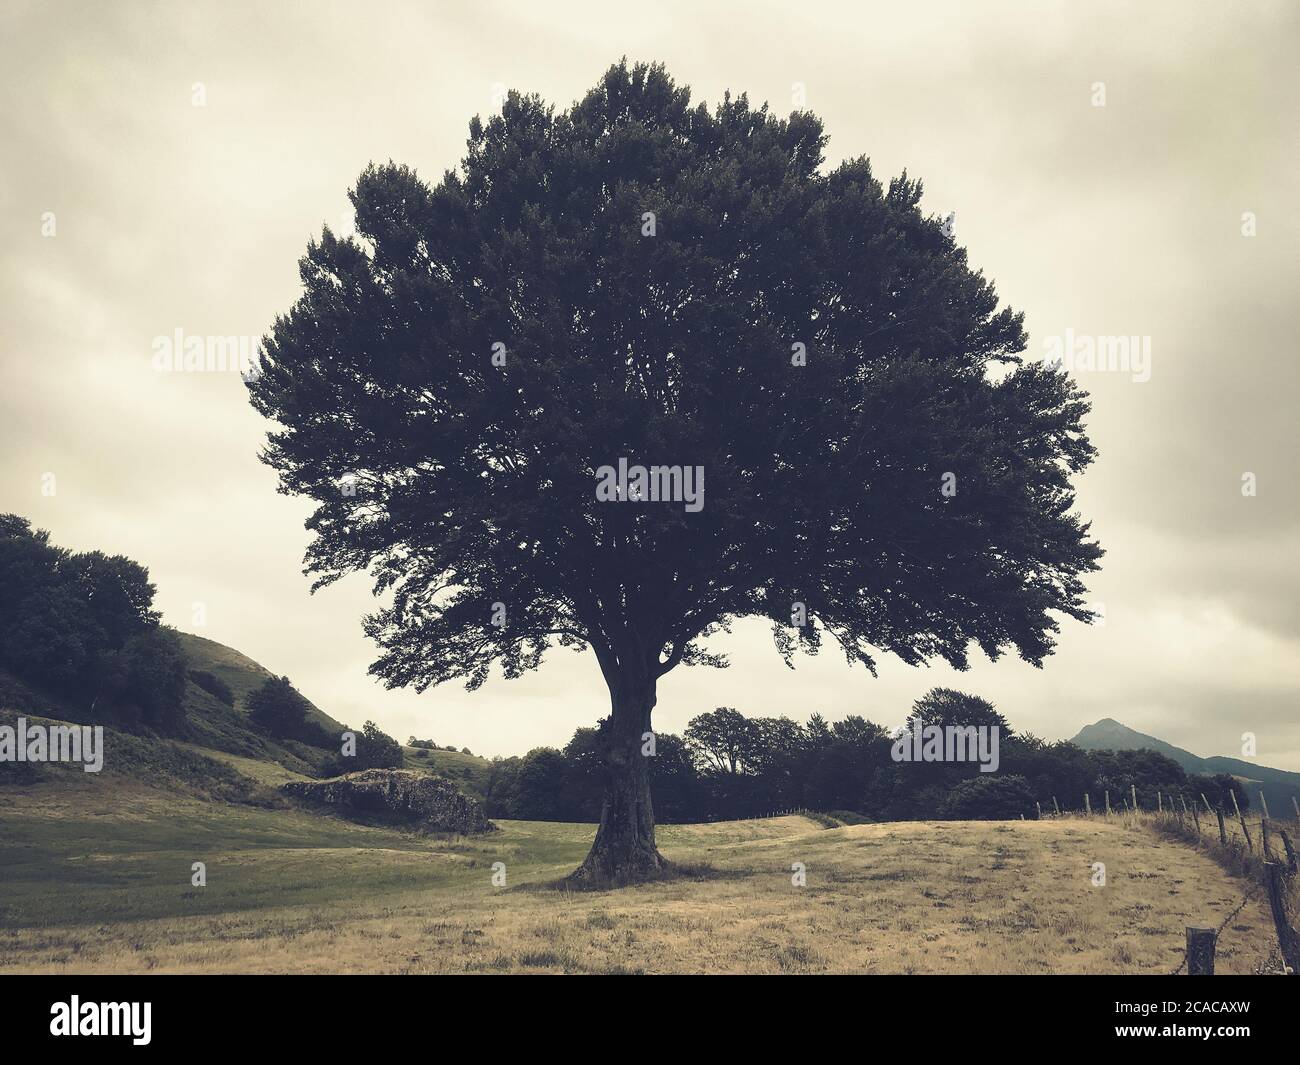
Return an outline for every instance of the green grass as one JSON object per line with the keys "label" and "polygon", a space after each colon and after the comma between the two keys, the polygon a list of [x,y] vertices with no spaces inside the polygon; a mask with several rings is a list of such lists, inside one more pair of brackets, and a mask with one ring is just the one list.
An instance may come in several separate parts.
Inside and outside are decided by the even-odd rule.
{"label": "green grass", "polygon": [[[274,810],[194,800],[134,782],[71,779],[0,791],[0,972],[1021,972],[1164,972],[1178,963],[1186,924],[1218,925],[1238,904],[1244,887],[1201,853],[1116,820],[865,825],[828,829],[801,816],[659,829],[660,848],[675,862],[701,870],[695,876],[613,891],[575,893],[552,888],[579,863],[592,839],[593,826],[509,821],[487,837],[430,839],[351,823],[303,809]],[[1267,964],[1272,943],[1267,907],[1253,899],[1219,939],[1220,971],[1247,973]],[[1107,862],[1111,885],[1100,890],[1089,883],[1092,860]],[[207,863],[207,887],[190,886],[193,861]],[[807,886],[792,885],[791,864],[806,866]],[[497,861],[508,870],[504,889],[491,884]]]}
{"label": "green grass", "polygon": [[[859,972],[1162,973],[1179,963],[1186,925],[1219,926],[1248,888],[1193,846],[1160,838],[1139,822],[1120,819],[869,824],[830,828],[802,816],[658,828],[660,850],[692,875],[613,891],[573,892],[554,888],[581,861],[595,832],[592,825],[501,821],[500,831],[477,837],[429,837],[350,822],[317,810],[195,799],[181,770],[188,766],[200,779],[235,771],[195,751],[162,753],[159,771],[129,776],[52,769],[41,783],[0,786],[0,972],[355,972],[410,973]],[[1275,946],[1267,904],[1254,897],[1228,924],[1219,941],[1219,971],[1248,973],[1269,965]],[[1095,860],[1108,866],[1107,887],[1090,883]],[[206,863],[207,886],[190,884],[194,861]],[[506,886],[492,884],[493,864],[505,863]],[[805,870],[805,886],[791,882],[795,862]]]}
{"label": "green grass", "polygon": [[289,774],[282,779],[289,779],[296,775],[317,775],[320,766],[334,753],[293,741],[271,739],[254,730],[243,711],[229,707],[193,683],[188,681],[185,696],[186,740],[195,747],[219,751],[246,761],[259,761]]}
{"label": "green grass", "polygon": [[[236,708],[242,708],[248,696],[273,674],[265,667],[232,648],[190,633],[178,632],[182,648],[188,660],[190,669],[212,673],[226,683],[234,694]],[[345,726],[308,701],[308,716],[334,735],[342,732]]]}
{"label": "green grass", "polygon": [[424,770],[448,777],[456,783],[465,794],[482,801],[487,788],[491,767],[489,760],[478,756],[443,750],[428,750],[403,746],[403,768]]}
{"label": "green grass", "polygon": [[[288,780],[284,774],[317,775],[325,762],[339,753],[337,749],[325,750],[292,740],[277,740],[263,735],[251,726],[246,712],[239,707],[243,699],[272,674],[235,650],[191,634],[177,632],[191,669],[211,672],[225,680],[236,696],[236,707],[228,706],[189,680],[184,693],[185,724],[182,739],[194,747],[273,765],[272,774]],[[0,711],[71,722],[88,722],[92,720],[85,708],[45,691],[39,690],[0,668]],[[309,703],[308,715],[336,735],[345,727]]]}
{"label": "green grass", "polygon": [[[457,884],[487,882],[492,861],[508,861],[521,873],[549,870],[558,876],[579,862],[590,842],[591,826],[515,822],[501,837],[427,837],[367,826],[308,810],[198,801],[130,780],[62,779],[33,786],[0,788],[0,814],[7,827],[0,844],[0,926],[13,929],[213,914],[288,905],[312,906],[417,890],[455,889]],[[201,889],[190,886],[192,862],[207,864],[209,886]],[[103,788],[112,788],[112,813],[90,813],[105,801]]]}

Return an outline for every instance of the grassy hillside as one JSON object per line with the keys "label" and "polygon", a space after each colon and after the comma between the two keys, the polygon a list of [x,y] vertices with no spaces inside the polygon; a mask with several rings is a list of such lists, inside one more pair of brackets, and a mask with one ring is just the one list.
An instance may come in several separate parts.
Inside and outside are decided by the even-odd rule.
{"label": "grassy hillside", "polygon": [[[1237,907],[1246,888],[1202,853],[1119,821],[897,823],[825,829],[804,817],[660,828],[660,845],[669,858],[712,868],[707,876],[609,892],[573,894],[544,887],[577,865],[593,837],[591,825],[507,822],[490,837],[429,839],[353,824],[305,810],[271,810],[178,798],[135,782],[112,788],[75,775],[65,785],[0,788],[0,973],[71,972],[851,972],[1164,973],[1179,964],[1186,924],[1217,926]],[[1248,973],[1267,959],[1274,943],[1266,907],[1254,898],[1223,928],[1218,954],[1220,972]],[[193,861],[206,862],[207,887],[190,886]],[[1091,885],[1092,862],[1107,863],[1108,886]],[[491,885],[493,862],[506,863],[507,887]],[[806,867],[807,886],[792,885],[792,863]]]}
{"label": "grassy hillside", "polygon": [[271,739],[252,728],[244,710],[229,707],[190,681],[187,685],[185,700],[187,728],[183,739],[215,755],[236,756],[248,761],[255,761],[279,767],[299,775],[315,775],[330,753],[296,741]]}
{"label": "grassy hillside", "polygon": [[481,801],[485,793],[492,765],[488,759],[455,751],[421,749],[402,745],[403,767],[420,770],[425,770],[447,777],[457,783],[464,793]]}
{"label": "grassy hillside", "polygon": [[[25,783],[41,784],[47,801],[62,803],[65,794],[82,796],[115,794],[117,789],[139,783],[152,790],[195,799],[266,805],[283,805],[275,795],[268,793],[260,781],[226,760],[236,757],[193,744],[150,736],[140,736],[111,727],[104,727],[102,769],[96,774],[86,774],[80,763],[4,763],[0,771],[0,784],[8,792]],[[66,719],[51,718],[26,710],[0,709],[0,725],[14,726],[21,712],[29,727],[67,724]],[[79,788],[90,779],[96,784],[89,793]],[[255,762],[265,766],[274,763]]]}
{"label": "grassy hillside", "polygon": [[[187,681],[184,698],[186,723],[183,735],[147,741],[161,744],[159,756],[172,757],[173,748],[184,749],[236,770],[245,779],[265,785],[277,785],[288,780],[320,775],[324,764],[338,754],[337,749],[327,751],[297,741],[272,739],[250,725],[244,704],[248,696],[273,674],[267,668],[232,648],[189,633],[177,632],[190,669],[214,674],[229,687],[236,700],[231,708],[191,681]],[[490,772],[489,760],[460,752],[402,747],[405,767],[446,775],[472,797],[482,800]],[[64,721],[84,722],[92,720],[86,709],[39,690],[0,668],[0,709]],[[347,727],[308,701],[308,717],[336,736]],[[145,767],[138,759],[124,761],[125,766]],[[175,784],[174,778],[163,776],[163,784]]]}
{"label": "grassy hillside", "polygon": [[[293,777],[317,775],[326,759],[338,751],[325,751],[294,740],[274,740],[251,727],[242,703],[271,674],[269,670],[231,648],[191,634],[177,632],[191,669],[210,672],[222,679],[235,694],[235,707],[228,706],[191,681],[187,681],[184,700],[186,722],[183,734],[170,738],[234,767],[253,779],[282,781]],[[93,720],[87,708],[33,687],[0,668],[0,709],[65,721],[88,722]],[[308,702],[308,716],[336,735],[346,727]]]}
{"label": "grassy hillside", "polygon": [[[242,708],[248,695],[273,675],[268,669],[232,648],[193,634],[178,632],[184,653],[189,660],[191,669],[212,673],[228,685],[235,696],[235,706]],[[317,722],[328,731],[335,734],[342,732],[345,726],[308,701],[308,717]]]}

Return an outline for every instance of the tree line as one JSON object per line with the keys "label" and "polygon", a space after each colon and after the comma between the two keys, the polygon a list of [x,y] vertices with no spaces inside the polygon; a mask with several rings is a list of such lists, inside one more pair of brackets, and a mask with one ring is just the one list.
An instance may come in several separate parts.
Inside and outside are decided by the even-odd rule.
{"label": "tree line", "polygon": [[[0,514],[0,666],[26,683],[67,703],[67,710],[79,719],[182,737],[188,734],[185,699],[187,679],[229,708],[235,706],[235,694],[221,678],[208,671],[191,669],[175,631],[161,624],[147,568],[126,557],[96,551],[76,553],[51,543],[49,535],[18,515]],[[342,754],[342,739],[309,715],[309,704],[286,677],[271,676],[244,700],[250,723],[265,735],[331,751],[337,756],[322,765],[323,775],[402,765],[401,746],[369,720],[354,736],[354,752]]]}
{"label": "tree line", "polygon": [[[893,756],[895,736],[882,725],[855,714],[832,723],[815,713],[805,725],[785,717],[750,718],[725,706],[693,718],[681,736],[661,732],[653,737],[653,755],[647,755],[657,821],[684,823],[760,816],[777,810],[803,808],[881,820],[934,819],[1010,819],[1037,816],[1038,807],[1082,809],[1087,795],[1095,812],[1103,811],[1108,791],[1113,809],[1122,809],[1135,788],[1139,807],[1156,808],[1158,791],[1163,802],[1231,804],[1231,790],[1244,810],[1249,805],[1243,786],[1228,775],[1204,777],[1188,773],[1174,761],[1155,751],[1087,751],[1067,741],[1048,742],[1029,733],[1017,733],[986,699],[937,687],[915,702],[906,724],[995,726],[1001,731],[998,770],[983,774],[975,762],[897,762]],[[564,748],[542,747],[520,757],[492,759],[484,792],[489,817],[586,822],[599,821],[603,791],[600,733],[602,726],[578,729]]]}
{"label": "tree line", "polygon": [[154,588],[146,568],[123,556],[94,551],[73,552],[52,544],[46,531],[32,529],[29,521],[17,515],[0,515],[0,664],[19,678],[83,709],[92,720],[171,733],[183,728],[187,661],[174,631],[160,624],[160,614],[153,609]]}

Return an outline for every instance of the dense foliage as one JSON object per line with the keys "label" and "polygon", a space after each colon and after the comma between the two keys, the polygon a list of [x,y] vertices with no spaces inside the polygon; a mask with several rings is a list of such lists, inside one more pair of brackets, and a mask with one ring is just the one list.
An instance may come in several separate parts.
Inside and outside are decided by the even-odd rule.
{"label": "dense foliage", "polygon": [[0,665],[25,681],[54,694],[80,710],[90,720],[175,732],[183,728],[186,661],[174,632],[162,626],[152,606],[155,590],[144,567],[122,556],[110,556],[98,551],[75,553],[51,544],[47,531],[33,529],[28,521],[16,515],[0,515]]}
{"label": "dense foliage", "polygon": [[367,721],[359,733],[353,733],[352,750],[345,749],[324,767],[323,776],[337,775],[368,769],[403,767],[404,761],[401,746],[394,738],[381,731],[373,721]]}
{"label": "dense foliage", "polygon": [[[1089,403],[1067,373],[1023,360],[1023,317],[1004,305],[940,219],[921,210],[922,184],[904,175],[882,184],[864,156],[826,168],[824,126],[808,111],[781,118],[737,95],[706,108],[659,66],[618,64],[567,111],[512,92],[499,115],[471,122],[466,158],[434,185],[395,162],[367,167],[351,194],[358,236],[343,240],[327,229],[301,259],[302,294],[266,338],[263,371],[249,384],[253,406],[273,423],[263,457],[279,474],[283,490],[314,500],[307,566],[320,585],[367,570],[385,601],[365,626],[382,651],[372,669],[387,685],[482,684],[495,663],[511,678],[537,667],[554,644],[593,651],[611,695],[611,725],[598,732],[607,804],[585,872],[593,881],[659,873],[649,781],[638,751],[657,698],[657,679],[680,664],[721,664],[704,641],[739,617],[767,618],[785,659],[834,639],[850,660],[871,668],[881,652],[915,665],[938,658],[963,668],[973,650],[1040,663],[1052,652],[1061,617],[1090,621],[1082,583],[1102,553],[1074,508],[1073,479],[1095,456],[1082,425]],[[698,472],[699,506],[596,491],[601,472],[620,462]],[[543,805],[570,801],[540,785],[524,780]]]}
{"label": "dense foliage", "polygon": [[211,672],[191,669],[187,672],[190,680],[200,688],[210,694],[219,701],[230,707],[234,706],[234,693],[226,683]]}
{"label": "dense foliage", "polygon": [[[1122,809],[1135,785],[1140,807],[1155,809],[1158,790],[1166,803],[1178,796],[1191,804],[1204,789],[1211,803],[1232,803],[1221,791],[1232,778],[1210,785],[1188,774],[1174,761],[1153,751],[1087,751],[1067,742],[1047,743],[1029,734],[1017,734],[984,699],[937,688],[916,702],[912,712],[928,724],[997,725],[1001,731],[998,770],[985,774],[973,763],[905,763],[892,759],[893,738],[883,727],[856,715],[830,724],[815,713],[806,725],[784,718],[749,718],[726,706],[692,719],[682,737],[658,733],[655,756],[648,758],[659,820],[682,823],[756,816],[786,809],[853,812],[877,820],[948,818],[965,819],[1036,817],[1038,803],[1051,812],[1054,798],[1062,809],[1082,810],[1086,793],[1095,811],[1103,810],[1107,790],[1114,808]],[[601,806],[598,729],[579,729],[564,749],[538,748],[521,757],[493,760],[485,792],[490,817],[591,822],[599,818]]]}

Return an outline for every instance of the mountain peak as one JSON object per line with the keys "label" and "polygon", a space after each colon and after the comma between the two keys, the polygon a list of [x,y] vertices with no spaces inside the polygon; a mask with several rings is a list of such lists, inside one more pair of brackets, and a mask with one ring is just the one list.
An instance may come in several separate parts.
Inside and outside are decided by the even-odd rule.
{"label": "mountain peak", "polygon": [[1176,747],[1164,741],[1137,731],[1111,718],[1103,718],[1093,724],[1084,726],[1071,742],[1080,747],[1091,750],[1117,750],[1150,749],[1170,757],[1190,771],[1198,772],[1203,771],[1203,759],[1181,748]]}

